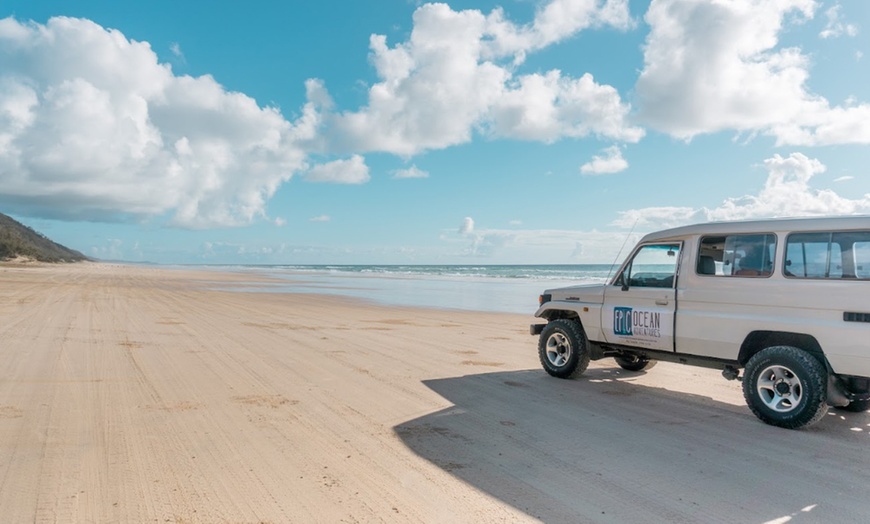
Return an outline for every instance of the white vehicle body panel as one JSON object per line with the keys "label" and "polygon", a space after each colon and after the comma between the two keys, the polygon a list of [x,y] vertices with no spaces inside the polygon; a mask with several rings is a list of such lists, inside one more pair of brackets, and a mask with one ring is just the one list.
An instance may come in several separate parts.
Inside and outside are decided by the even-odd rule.
{"label": "white vehicle body panel", "polygon": [[645,288],[635,288],[624,291],[619,287],[609,286],[605,291],[605,303],[601,311],[603,337],[606,342],[660,350],[674,351],[674,324],[675,302],[673,289]]}

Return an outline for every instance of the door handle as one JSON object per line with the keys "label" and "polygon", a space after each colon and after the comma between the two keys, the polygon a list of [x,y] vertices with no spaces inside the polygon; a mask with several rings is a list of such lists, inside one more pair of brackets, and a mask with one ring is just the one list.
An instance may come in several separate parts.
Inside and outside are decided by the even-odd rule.
{"label": "door handle", "polygon": [[665,299],[656,299],[655,302],[656,305],[660,305],[665,306],[663,305],[668,305],[668,301],[669,302],[667,298],[663,298]]}

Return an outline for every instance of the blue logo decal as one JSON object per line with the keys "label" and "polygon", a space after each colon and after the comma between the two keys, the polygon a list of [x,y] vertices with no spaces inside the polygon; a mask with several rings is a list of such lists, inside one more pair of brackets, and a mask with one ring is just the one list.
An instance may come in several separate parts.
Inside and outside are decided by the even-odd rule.
{"label": "blue logo decal", "polygon": [[633,334],[632,329],[632,308],[626,307],[615,307],[613,320],[614,332],[615,335],[630,336]]}

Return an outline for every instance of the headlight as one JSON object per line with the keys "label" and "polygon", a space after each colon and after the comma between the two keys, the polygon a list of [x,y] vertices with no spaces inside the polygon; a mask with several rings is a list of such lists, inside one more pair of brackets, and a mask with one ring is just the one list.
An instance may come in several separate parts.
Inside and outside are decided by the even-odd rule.
{"label": "headlight", "polygon": [[543,294],[539,296],[539,305],[543,305],[545,303],[549,302],[552,298],[551,294]]}

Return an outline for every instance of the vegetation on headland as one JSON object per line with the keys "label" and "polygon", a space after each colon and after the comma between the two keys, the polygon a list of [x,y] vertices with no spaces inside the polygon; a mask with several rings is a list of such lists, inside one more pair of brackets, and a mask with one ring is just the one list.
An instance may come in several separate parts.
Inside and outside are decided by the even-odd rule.
{"label": "vegetation on headland", "polygon": [[54,242],[42,234],[35,231],[31,228],[20,223],[5,214],[0,213],[0,261],[23,258],[41,262],[78,262],[90,259],[79,252],[68,248]]}

